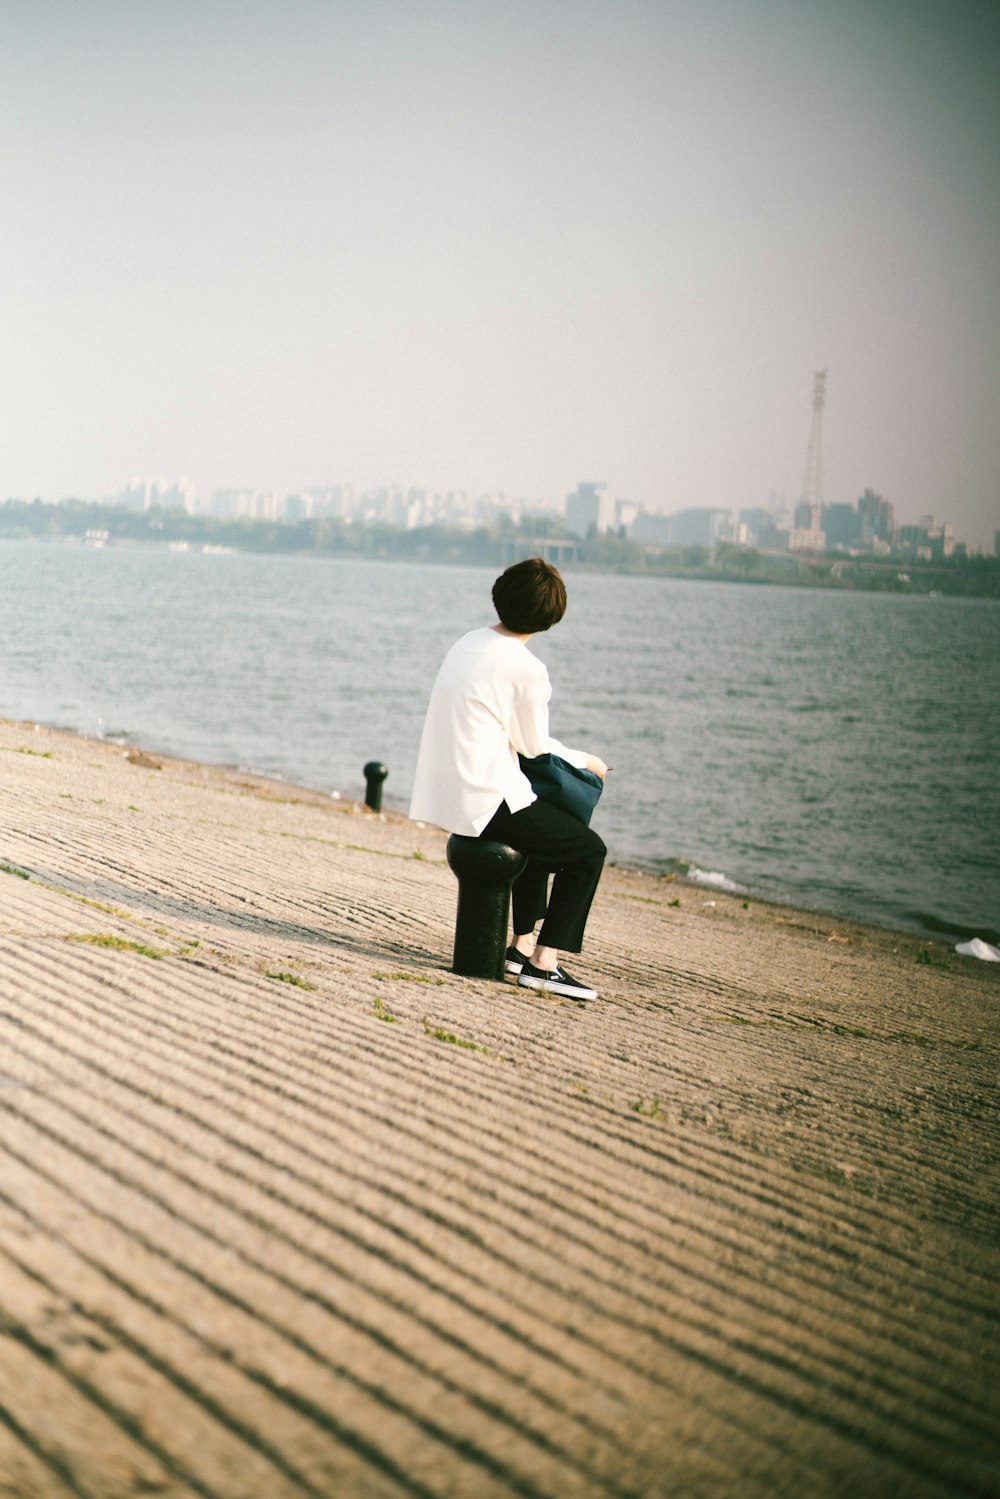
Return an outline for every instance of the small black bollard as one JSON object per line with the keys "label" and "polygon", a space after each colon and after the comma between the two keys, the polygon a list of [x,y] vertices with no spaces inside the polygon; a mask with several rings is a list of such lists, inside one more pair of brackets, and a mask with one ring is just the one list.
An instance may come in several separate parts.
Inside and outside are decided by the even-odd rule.
{"label": "small black bollard", "polygon": [[524,855],[502,843],[454,834],[449,837],[446,850],[448,863],[459,882],[453,965],[453,972],[468,976],[498,980],[503,979],[511,885],[526,863]]}
{"label": "small black bollard", "polygon": [[387,767],[380,762],[371,761],[365,764],[363,771],[366,781],[365,805],[374,812],[379,813],[381,809],[383,784],[389,773]]}

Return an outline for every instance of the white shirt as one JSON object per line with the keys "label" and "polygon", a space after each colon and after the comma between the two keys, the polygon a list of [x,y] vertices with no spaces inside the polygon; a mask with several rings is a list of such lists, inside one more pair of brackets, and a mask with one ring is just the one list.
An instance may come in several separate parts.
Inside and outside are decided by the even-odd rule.
{"label": "white shirt", "polygon": [[433,686],[422,734],[409,816],[467,836],[478,836],[504,800],[513,813],[533,803],[535,795],[517,760],[518,753],[531,757],[552,751],[582,767],[587,756],[568,749],[549,736],[548,711],[551,687],[546,666],[527,649],[525,642],[484,626],[465,635],[448,651]]}

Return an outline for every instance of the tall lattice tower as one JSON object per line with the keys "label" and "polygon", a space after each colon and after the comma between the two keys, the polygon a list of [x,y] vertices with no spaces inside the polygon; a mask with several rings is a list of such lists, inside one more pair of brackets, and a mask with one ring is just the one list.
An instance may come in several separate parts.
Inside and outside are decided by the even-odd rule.
{"label": "tall lattice tower", "polygon": [[799,523],[818,531],[821,525],[821,512],[823,504],[823,465],[822,426],[825,401],[827,370],[815,372],[814,379],[812,407],[813,411],[806,465],[800,503],[803,512],[808,508],[808,521],[803,513]]}

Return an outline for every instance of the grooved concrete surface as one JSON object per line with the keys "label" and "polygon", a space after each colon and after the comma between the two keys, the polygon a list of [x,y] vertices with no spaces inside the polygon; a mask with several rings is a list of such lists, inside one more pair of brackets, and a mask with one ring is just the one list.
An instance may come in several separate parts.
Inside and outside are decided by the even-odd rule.
{"label": "grooved concrete surface", "polygon": [[864,1496],[990,1495],[1000,1492],[998,1420],[997,970],[938,946],[609,869],[579,969],[602,993],[585,1008],[449,972],[455,889],[438,832],[238,774],[145,757],[21,724],[0,723],[0,1494],[18,1499],[354,1496]]}

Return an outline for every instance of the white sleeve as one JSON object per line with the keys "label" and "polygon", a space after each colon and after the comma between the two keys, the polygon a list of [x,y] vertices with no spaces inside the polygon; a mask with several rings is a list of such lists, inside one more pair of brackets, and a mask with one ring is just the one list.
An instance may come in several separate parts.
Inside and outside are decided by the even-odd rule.
{"label": "white sleeve", "polygon": [[578,769],[586,769],[587,754],[583,751],[567,747],[556,739],[549,737],[549,752],[558,755]]}
{"label": "white sleeve", "polygon": [[548,703],[552,692],[546,673],[545,678],[537,678],[514,693],[508,730],[510,742],[517,753],[533,758],[548,751],[550,746],[548,715]]}
{"label": "white sleeve", "polygon": [[546,753],[557,754],[578,768],[586,768],[586,753],[570,748],[550,736],[548,707],[551,696],[551,686],[546,668],[533,657],[534,667],[531,676],[519,682],[514,693],[508,732],[511,744],[518,753],[530,758]]}

